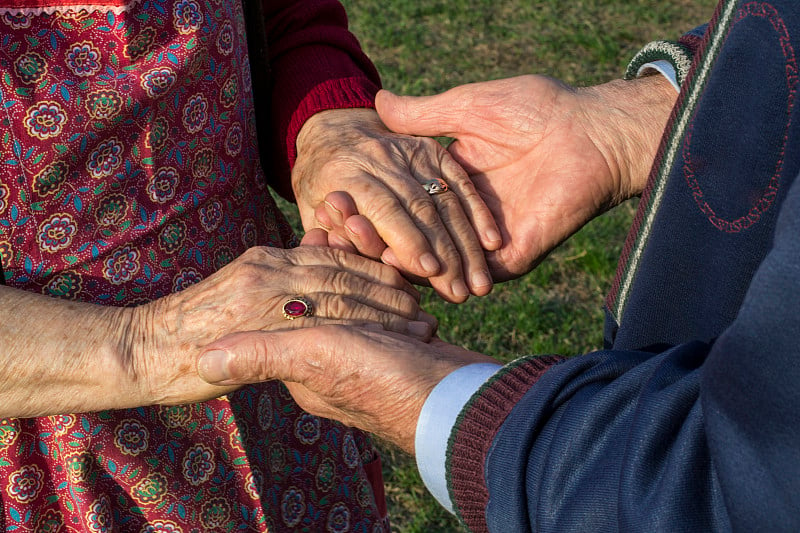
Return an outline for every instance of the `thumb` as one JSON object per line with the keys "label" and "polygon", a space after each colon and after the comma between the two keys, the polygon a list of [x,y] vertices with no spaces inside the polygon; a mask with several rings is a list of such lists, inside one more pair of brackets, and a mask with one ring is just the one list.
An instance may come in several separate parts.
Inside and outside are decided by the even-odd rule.
{"label": "thumb", "polygon": [[442,136],[457,137],[460,122],[463,118],[463,103],[458,100],[456,88],[437,95],[416,97],[396,95],[386,90],[382,90],[377,93],[375,103],[379,117],[388,128],[397,133],[420,136]]}
{"label": "thumb", "polygon": [[303,338],[309,330],[293,330],[289,331],[269,333],[260,331],[239,332],[229,335],[217,340],[205,347],[197,362],[197,370],[201,379],[213,385],[237,385],[260,382],[276,379],[287,381],[303,381],[308,369],[303,370],[299,362],[312,358],[310,353],[315,345],[311,344],[304,345]]}

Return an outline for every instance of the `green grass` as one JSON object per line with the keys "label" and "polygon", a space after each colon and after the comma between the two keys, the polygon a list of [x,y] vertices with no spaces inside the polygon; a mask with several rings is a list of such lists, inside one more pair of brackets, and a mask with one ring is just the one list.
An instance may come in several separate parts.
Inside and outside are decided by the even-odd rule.
{"label": "green grass", "polygon": [[[510,0],[393,0],[343,0],[354,32],[379,69],[386,88],[402,94],[433,94],[463,83],[531,73],[548,74],[575,85],[587,85],[620,77],[629,59],[643,44],[655,39],[672,39],[711,16],[715,0],[668,0],[664,2],[637,0],[544,0],[540,1]],[[507,360],[529,353],[579,354],[598,348],[602,343],[603,298],[612,279],[620,249],[635,208],[632,201],[588,225],[524,279],[497,286],[489,296],[458,306],[445,303],[429,291],[423,291],[423,306],[439,318],[442,339]],[[384,444],[385,480],[394,529],[402,533],[463,531],[456,521],[436,504],[423,487],[412,458]],[[281,206],[290,212],[292,207],[282,202]]]}

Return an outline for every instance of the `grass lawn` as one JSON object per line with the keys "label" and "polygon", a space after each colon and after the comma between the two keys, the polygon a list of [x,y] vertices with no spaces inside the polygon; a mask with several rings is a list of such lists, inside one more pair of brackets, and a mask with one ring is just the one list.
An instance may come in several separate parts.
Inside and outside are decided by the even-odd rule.
{"label": "grass lawn", "polygon": [[[544,0],[540,1],[508,0],[392,0],[343,0],[354,32],[382,74],[384,86],[397,93],[419,95],[437,93],[459,84],[529,73],[548,74],[575,85],[587,85],[620,77],[628,61],[641,45],[655,39],[676,39],[683,31],[709,20],[716,2],[709,0],[669,0],[662,2],[639,0]],[[632,201],[588,225],[526,278],[498,286],[485,299],[472,298],[460,307],[442,302],[430,290],[423,295],[425,308],[440,319],[440,336],[446,340],[506,360],[528,353],[578,354],[598,348],[602,343],[603,297],[608,289],[626,231],[636,204]],[[410,456],[384,445],[385,479],[394,528],[401,532],[439,532],[462,531],[458,523],[430,497],[423,486]],[[280,206],[289,212],[292,208],[283,202]]]}

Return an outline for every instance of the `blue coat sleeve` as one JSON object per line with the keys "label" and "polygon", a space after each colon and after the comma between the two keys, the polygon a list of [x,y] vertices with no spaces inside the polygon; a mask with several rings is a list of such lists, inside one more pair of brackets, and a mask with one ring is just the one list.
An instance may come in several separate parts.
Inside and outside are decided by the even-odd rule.
{"label": "blue coat sleeve", "polygon": [[[661,353],[607,350],[555,364],[526,385],[521,377],[528,366],[542,367],[538,358],[520,360],[476,395],[480,398],[467,406],[451,439],[448,462],[449,484],[457,510],[473,530],[507,531],[800,531],[800,366],[797,362],[800,325],[800,187],[796,179],[780,211],[773,246],[757,270],[735,321],[715,341],[680,344]],[[495,432],[480,400],[505,387],[522,391]],[[464,468],[463,447],[479,448],[480,438],[489,441],[488,450],[478,468]],[[485,501],[467,501],[480,491],[458,491],[466,481],[473,483],[481,477],[486,486]],[[461,512],[477,504],[485,507],[484,519]],[[514,397],[506,391],[497,398]]]}

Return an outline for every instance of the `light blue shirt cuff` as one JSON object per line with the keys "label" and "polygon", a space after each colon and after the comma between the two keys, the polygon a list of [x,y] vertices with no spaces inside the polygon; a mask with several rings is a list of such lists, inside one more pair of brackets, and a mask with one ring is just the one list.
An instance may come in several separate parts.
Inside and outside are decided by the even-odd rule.
{"label": "light blue shirt cuff", "polygon": [[416,462],[423,481],[430,492],[444,508],[453,513],[453,505],[447,488],[446,469],[446,453],[449,439],[457,419],[463,408],[475,392],[493,375],[503,366],[498,364],[486,363],[476,363],[459,368],[448,375],[434,388],[424,404],[418,421],[415,439]]}
{"label": "light blue shirt cuff", "polygon": [[641,66],[637,72],[637,76],[641,76],[648,70],[654,70],[664,76],[669,81],[676,91],[680,92],[680,87],[678,83],[675,68],[669,61],[663,60],[658,60],[653,62],[647,63]]}

